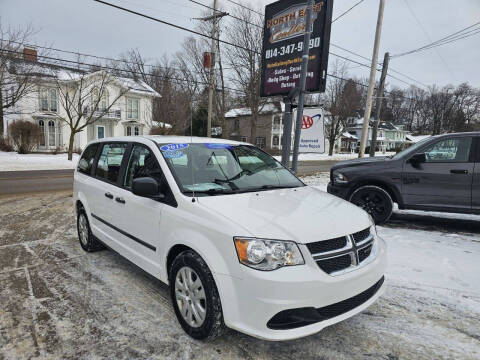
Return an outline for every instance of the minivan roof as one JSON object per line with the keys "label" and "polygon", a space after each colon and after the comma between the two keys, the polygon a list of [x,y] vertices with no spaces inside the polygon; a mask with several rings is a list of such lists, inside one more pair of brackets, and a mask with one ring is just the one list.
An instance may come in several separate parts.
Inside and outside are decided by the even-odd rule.
{"label": "minivan roof", "polygon": [[145,135],[143,136],[125,136],[111,137],[100,139],[94,142],[122,141],[130,142],[141,139],[150,139],[158,144],[171,143],[216,143],[238,145],[247,144],[249,143],[219,138],[198,137],[184,136],[162,135]]}

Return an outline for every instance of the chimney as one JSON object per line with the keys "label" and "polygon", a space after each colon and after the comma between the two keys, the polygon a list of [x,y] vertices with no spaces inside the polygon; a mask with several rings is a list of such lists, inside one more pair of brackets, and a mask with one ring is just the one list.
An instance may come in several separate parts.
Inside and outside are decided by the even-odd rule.
{"label": "chimney", "polygon": [[26,46],[23,50],[23,57],[25,61],[36,62],[37,62],[37,52],[35,49],[31,48],[26,48]]}

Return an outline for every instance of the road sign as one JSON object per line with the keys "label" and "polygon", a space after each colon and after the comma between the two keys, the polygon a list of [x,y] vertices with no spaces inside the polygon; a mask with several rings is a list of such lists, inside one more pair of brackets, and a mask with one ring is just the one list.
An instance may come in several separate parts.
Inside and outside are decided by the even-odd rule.
{"label": "road sign", "polygon": [[323,108],[305,108],[304,110],[300,136],[299,151],[301,153],[325,153],[325,140],[324,123]]}
{"label": "road sign", "polygon": [[[305,20],[307,1],[281,0],[266,6],[265,13],[264,33],[262,55],[262,69],[261,96],[266,97],[280,95],[287,95],[291,89],[299,86],[303,47],[303,37],[306,25]],[[309,42],[309,60],[307,72],[306,87],[306,92],[323,92],[325,88],[330,36],[330,29],[332,14],[333,0],[316,0],[314,3],[312,17],[311,38]]]}

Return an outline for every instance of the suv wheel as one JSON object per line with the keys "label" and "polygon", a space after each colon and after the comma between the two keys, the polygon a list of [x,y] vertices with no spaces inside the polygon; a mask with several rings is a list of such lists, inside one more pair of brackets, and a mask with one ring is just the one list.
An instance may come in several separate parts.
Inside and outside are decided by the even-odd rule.
{"label": "suv wheel", "polygon": [[393,202],[387,191],[377,186],[370,185],[366,186],[363,186],[355,190],[350,197],[349,201],[367,211],[372,217],[376,225],[386,222],[390,217],[393,211]]}
{"label": "suv wheel", "polygon": [[77,221],[77,229],[79,241],[81,246],[85,251],[90,252],[101,250],[104,248],[103,244],[96,239],[92,233],[89,224],[88,218],[84,209],[82,208],[78,210]]}
{"label": "suv wheel", "polygon": [[169,278],[172,302],[177,318],[185,332],[194,338],[199,340],[217,337],[222,334],[225,327],[223,321],[223,314],[219,294],[212,275],[208,267],[202,258],[198,254],[190,250],[182,253],[175,258],[170,271]]}

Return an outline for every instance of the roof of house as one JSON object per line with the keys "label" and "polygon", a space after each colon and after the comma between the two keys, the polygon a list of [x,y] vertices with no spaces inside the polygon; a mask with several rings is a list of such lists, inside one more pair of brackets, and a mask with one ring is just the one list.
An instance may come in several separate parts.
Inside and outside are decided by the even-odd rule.
{"label": "roof of house", "polygon": [[[266,114],[279,113],[284,112],[284,102],[270,102],[258,107],[260,115]],[[232,109],[225,113],[225,118],[233,118],[245,116],[251,116],[251,108],[236,108]]]}
{"label": "roof of house", "polygon": [[342,135],[342,137],[347,138],[354,140],[357,139],[358,141],[358,137],[354,135],[347,132],[343,132]]}
{"label": "roof of house", "polygon": [[[64,82],[77,81],[83,77],[89,77],[106,74],[104,70],[88,72],[81,70],[53,64],[25,62],[14,62],[15,72],[19,74],[28,73],[28,75],[49,80],[57,79]],[[126,89],[129,89],[129,93],[155,97],[160,97],[162,96],[146,83],[139,79],[136,80],[131,78],[112,75],[110,74],[118,85]]]}
{"label": "roof of house", "polygon": [[[403,131],[392,123],[390,122],[381,121],[379,124],[378,128],[381,129],[385,130],[398,131]],[[351,125],[346,126],[350,128],[362,127],[363,125],[363,116],[362,118],[358,118],[354,119],[353,124],[353,126]],[[374,119],[373,121],[371,118],[370,122],[370,126],[373,126]]]}

